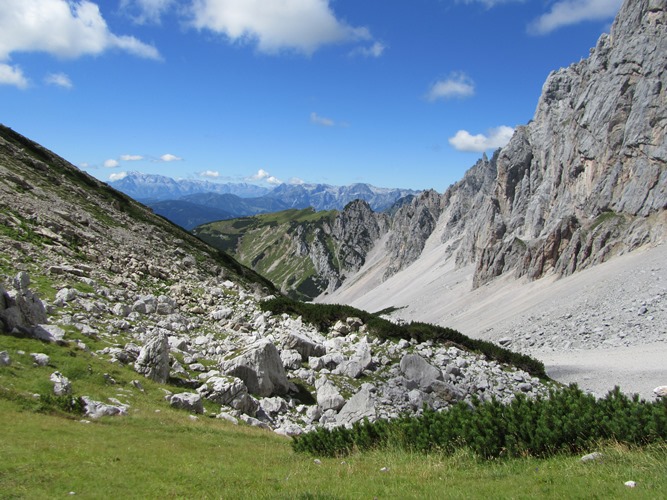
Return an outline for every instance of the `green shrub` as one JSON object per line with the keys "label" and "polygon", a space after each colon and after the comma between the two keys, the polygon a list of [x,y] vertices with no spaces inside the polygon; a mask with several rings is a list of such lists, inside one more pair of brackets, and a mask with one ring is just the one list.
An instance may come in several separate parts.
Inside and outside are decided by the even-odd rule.
{"label": "green shrub", "polygon": [[470,404],[461,402],[446,411],[438,412],[426,409],[421,417],[403,417],[392,421],[364,422],[353,425],[351,429],[337,428],[332,430],[322,429],[293,438],[293,449],[298,452],[307,452],[321,456],[342,456],[354,451],[393,447],[422,453],[439,452],[450,454],[464,447],[485,458],[534,456],[545,457],[560,453],[579,453],[604,441],[608,441],[640,446],[667,440],[667,401],[645,402],[637,396],[630,398],[616,388],[601,400],[581,391],[575,384],[567,388],[551,392],[548,398],[529,399],[519,394],[511,404],[504,405],[495,400],[483,403],[476,399]]}

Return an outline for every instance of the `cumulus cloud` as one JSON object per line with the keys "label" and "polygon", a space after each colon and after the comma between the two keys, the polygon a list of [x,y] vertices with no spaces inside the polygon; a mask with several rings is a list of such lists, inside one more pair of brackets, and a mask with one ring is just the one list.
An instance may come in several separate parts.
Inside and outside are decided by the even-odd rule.
{"label": "cumulus cloud", "polygon": [[143,155],[138,155],[126,154],[120,156],[121,161],[140,161],[144,159]]}
{"label": "cumulus cloud", "polygon": [[0,63],[0,85],[12,85],[22,89],[29,87],[29,82],[23,73],[20,67]]}
{"label": "cumulus cloud", "polygon": [[60,57],[75,58],[85,55],[97,55],[111,49],[119,49],[143,58],[159,59],[160,55],[156,48],[130,36],[119,36],[110,31],[96,4],[86,0],[4,0],[0,12],[0,61],[7,61],[14,52],[43,52]]}
{"label": "cumulus cloud", "polygon": [[106,168],[116,168],[120,166],[120,164],[117,160],[113,159],[109,159],[105,161],[104,160],[103,166]]}
{"label": "cumulus cloud", "polygon": [[109,178],[111,181],[115,181],[120,180],[126,177],[127,177],[128,173],[126,172],[119,172],[117,173],[112,173],[109,177]]}
{"label": "cumulus cloud", "polygon": [[293,185],[301,185],[305,184],[305,181],[297,177],[293,177],[289,179],[288,184]]}
{"label": "cumulus cloud", "polygon": [[464,73],[460,72],[454,72],[446,79],[435,82],[428,91],[425,97],[427,100],[432,102],[437,100],[444,99],[469,97],[474,95],[474,81]]}
{"label": "cumulus cloud", "polygon": [[282,184],[282,181],[273,176],[263,169],[259,169],[257,173],[250,177],[249,180],[254,181],[263,181],[268,183],[274,185]]}
{"label": "cumulus cloud", "polygon": [[165,162],[169,162],[180,161],[184,159],[182,158],[169,153],[161,155],[160,157],[160,161]]}
{"label": "cumulus cloud", "polygon": [[371,46],[367,47],[359,47],[355,49],[351,52],[351,55],[358,55],[366,57],[370,57],[379,58],[383,54],[387,47],[380,42],[374,42]]}
{"label": "cumulus cloud", "polygon": [[120,9],[127,13],[137,24],[160,23],[162,15],[170,9],[175,4],[175,0],[121,0]]}
{"label": "cumulus cloud", "polygon": [[73,84],[69,76],[64,73],[51,73],[46,76],[44,82],[50,85],[58,86],[67,89],[73,89]]}
{"label": "cumulus cloud", "polygon": [[528,27],[528,33],[536,35],[543,35],[548,34],[562,27],[580,23],[587,21],[604,21],[614,17],[617,13],[623,1],[624,0],[560,0],[553,4],[548,12],[533,21]]}
{"label": "cumulus cloud", "polygon": [[331,127],[335,126],[335,122],[331,119],[319,116],[316,112],[312,112],[310,116],[310,121],[315,124],[318,125],[327,127]]}
{"label": "cumulus cloud", "polygon": [[369,31],[362,27],[353,27],[337,19],[329,5],[330,0],[193,0],[191,9],[192,25],[199,30],[209,30],[227,37],[232,41],[256,42],[258,50],[265,53],[276,53],[282,50],[291,50],[310,55],[320,47],[328,44],[371,39]]}
{"label": "cumulus cloud", "polygon": [[500,127],[490,129],[487,134],[479,134],[473,135],[465,130],[459,130],[454,137],[449,139],[449,143],[456,149],[460,151],[471,152],[483,152],[492,149],[503,147],[508,143],[514,132],[514,128],[507,126],[498,126]]}
{"label": "cumulus cloud", "polygon": [[207,170],[202,172],[201,173],[200,171],[199,176],[209,178],[219,178],[221,174],[217,171]]}

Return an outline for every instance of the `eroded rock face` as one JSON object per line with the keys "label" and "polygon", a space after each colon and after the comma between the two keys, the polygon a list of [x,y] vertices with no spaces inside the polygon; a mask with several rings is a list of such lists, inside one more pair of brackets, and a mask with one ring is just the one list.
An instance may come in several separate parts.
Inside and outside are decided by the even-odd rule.
{"label": "eroded rock face", "polygon": [[525,127],[520,127],[497,159],[497,180],[489,204],[504,223],[506,229],[494,238],[487,239],[481,259],[477,263],[475,283],[479,285],[509,270],[535,279],[550,270],[567,275],[605,260],[615,253],[631,250],[640,245],[664,239],[664,210],[667,206],[667,109],[666,105],[667,17],[665,2],[625,1],[610,35],[602,35],[588,59],[552,73],[547,80],[533,121]]}

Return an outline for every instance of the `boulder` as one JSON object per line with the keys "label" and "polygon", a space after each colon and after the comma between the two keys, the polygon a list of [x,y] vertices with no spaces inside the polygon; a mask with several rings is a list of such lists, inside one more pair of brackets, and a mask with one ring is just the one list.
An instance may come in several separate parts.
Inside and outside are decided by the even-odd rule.
{"label": "boulder", "polygon": [[[346,401],[341,395],[336,387],[329,381],[325,379],[325,382],[317,384],[317,395],[316,397],[318,405],[324,413],[326,410],[333,410],[338,411],[344,406]],[[319,383],[322,379],[318,379]]]}
{"label": "boulder", "polygon": [[167,336],[164,332],[159,331],[142,347],[134,365],[136,371],[153,380],[160,383],[166,383],[169,377],[170,366],[169,365],[169,345]]}
{"label": "boulder", "polygon": [[277,428],[273,431],[277,434],[282,435],[288,437],[297,436],[303,434],[304,430],[298,425],[293,423],[286,423]]}
{"label": "boulder", "polygon": [[223,363],[222,368],[223,373],[240,378],[244,382],[250,393],[265,397],[275,395],[282,395],[288,393],[289,385],[284,367],[278,351],[274,344],[267,340],[262,340],[252,345],[242,354]]}
{"label": "boulder", "polygon": [[241,379],[234,377],[216,376],[209,379],[202,386],[197,389],[198,393],[207,399],[222,405],[229,406],[248,415],[255,416],[259,405],[256,400],[249,395],[247,388]]}
{"label": "boulder", "polygon": [[201,395],[197,393],[178,393],[170,397],[170,405],[175,408],[182,409],[195,413],[200,414],[204,413],[204,409]]}
{"label": "boulder", "polygon": [[322,345],[315,342],[304,335],[296,332],[291,332],[284,341],[284,348],[295,350],[301,354],[303,360],[311,356],[319,357],[326,354],[326,348]]}
{"label": "boulder", "polygon": [[302,363],[302,357],[300,353],[295,350],[287,349],[280,352],[280,356],[285,369],[296,370],[300,368]]}
{"label": "boulder", "polygon": [[441,371],[427,362],[424,358],[417,354],[405,354],[400,361],[400,368],[406,379],[414,382],[421,388],[425,390],[430,390],[435,381],[442,381],[443,377]]}
{"label": "boulder", "polygon": [[38,325],[47,322],[47,317],[45,307],[41,300],[29,290],[30,280],[28,274],[24,272],[20,272],[13,280],[15,290],[7,291],[0,287],[0,329],[8,332],[19,331],[26,333],[31,333],[32,329]]}
{"label": "boulder", "polygon": [[287,404],[285,400],[279,397],[273,397],[271,398],[264,398],[259,401],[260,408],[265,414],[271,418],[273,418],[280,414],[285,413],[288,408]]}
{"label": "boulder", "polygon": [[59,327],[54,325],[44,324],[40,324],[31,329],[31,336],[36,339],[45,341],[50,342],[58,342],[63,340],[65,335],[65,331]]}
{"label": "boulder", "polygon": [[376,418],[375,397],[371,391],[373,387],[368,384],[363,384],[361,388],[344,406],[336,417],[336,424],[339,425],[349,426],[367,417],[371,422]]}

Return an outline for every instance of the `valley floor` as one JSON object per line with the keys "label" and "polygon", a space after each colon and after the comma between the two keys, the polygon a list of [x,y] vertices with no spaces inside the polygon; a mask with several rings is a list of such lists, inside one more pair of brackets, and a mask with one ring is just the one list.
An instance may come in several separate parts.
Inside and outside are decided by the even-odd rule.
{"label": "valley floor", "polygon": [[564,383],[576,382],[581,387],[601,396],[617,384],[626,392],[653,399],[653,387],[667,384],[667,244],[635,251],[562,279],[551,276],[532,282],[505,277],[472,291],[472,267],[456,269],[443,253],[442,246],[426,250],[422,258],[410,267],[378,286],[377,274],[380,266],[371,262],[357,277],[355,283],[326,298],[327,302],[347,303],[365,310],[376,311],[392,306],[402,308],[392,314],[401,319],[427,322],[454,328],[469,336],[501,343],[514,350],[530,354],[544,361],[550,376]]}

